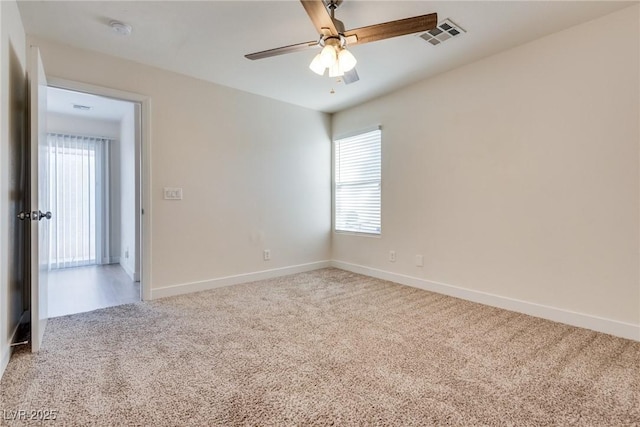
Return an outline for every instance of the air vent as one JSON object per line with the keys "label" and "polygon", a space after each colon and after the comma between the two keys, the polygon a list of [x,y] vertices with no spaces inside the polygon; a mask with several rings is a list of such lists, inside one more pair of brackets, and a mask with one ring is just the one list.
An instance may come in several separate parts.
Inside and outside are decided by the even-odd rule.
{"label": "air vent", "polygon": [[420,35],[420,37],[432,45],[436,46],[452,38],[458,37],[462,34],[466,32],[465,30],[447,18],[443,21],[436,27]]}
{"label": "air vent", "polygon": [[72,104],[73,108],[75,109],[84,111],[89,110],[93,107],[79,104]]}

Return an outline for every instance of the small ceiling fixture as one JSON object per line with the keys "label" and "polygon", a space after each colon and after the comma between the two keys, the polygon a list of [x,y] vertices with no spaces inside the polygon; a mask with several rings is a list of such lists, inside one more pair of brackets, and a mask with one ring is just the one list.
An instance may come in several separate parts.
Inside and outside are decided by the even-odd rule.
{"label": "small ceiling fixture", "polygon": [[132,29],[131,25],[118,21],[114,20],[111,20],[109,24],[113,31],[118,34],[123,36],[127,36],[131,34],[132,30]]}

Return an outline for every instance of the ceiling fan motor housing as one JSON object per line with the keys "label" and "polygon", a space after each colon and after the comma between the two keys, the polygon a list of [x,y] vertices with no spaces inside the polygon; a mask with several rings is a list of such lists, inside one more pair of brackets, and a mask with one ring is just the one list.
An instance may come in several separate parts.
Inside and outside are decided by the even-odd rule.
{"label": "ceiling fan motor housing", "polygon": [[339,34],[343,34],[346,30],[345,29],[344,23],[341,21],[332,17],[333,22]]}
{"label": "ceiling fan motor housing", "polygon": [[339,35],[341,36],[322,36],[318,43],[322,47],[329,45],[333,46],[337,49],[346,47],[347,42],[345,36]]}

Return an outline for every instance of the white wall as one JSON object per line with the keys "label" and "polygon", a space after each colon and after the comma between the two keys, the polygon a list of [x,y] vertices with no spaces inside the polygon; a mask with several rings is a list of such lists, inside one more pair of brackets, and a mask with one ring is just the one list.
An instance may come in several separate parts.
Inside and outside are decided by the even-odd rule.
{"label": "white wall", "polygon": [[119,255],[120,263],[132,280],[139,280],[139,266],[136,262],[137,254],[136,235],[137,231],[136,222],[136,184],[136,128],[134,104],[130,104],[129,110],[124,116],[121,122],[119,154],[121,194],[120,216],[121,220],[120,243]]}
{"label": "white wall", "polygon": [[15,1],[1,1],[0,6],[0,110],[1,114],[0,131],[0,213],[0,287],[0,377],[5,368],[10,356],[10,342],[23,312],[25,301],[23,289],[24,278],[22,277],[21,266],[16,260],[18,256],[14,245],[16,240],[25,238],[15,215],[19,201],[24,195],[19,192],[19,148],[27,141],[25,129],[26,101],[26,59],[25,34]]}
{"label": "white wall", "polygon": [[47,132],[78,135],[104,137],[116,139],[120,138],[120,125],[119,121],[103,120],[90,118],[74,115],[52,112],[47,112]]}
{"label": "white wall", "polygon": [[[381,124],[383,128],[383,183],[382,236],[378,239],[334,233],[332,251],[335,260],[420,279],[417,284],[443,284],[517,300],[612,321],[640,338],[639,243],[639,38],[638,5],[557,33],[438,76],[363,105],[335,114],[332,132],[336,135]],[[415,254],[424,254],[425,267],[415,267]],[[397,251],[397,263],[388,262],[388,250]]]}
{"label": "white wall", "polygon": [[[109,254],[101,262],[106,263],[119,263],[121,230],[120,189],[120,134],[121,130],[120,121],[110,120],[104,120],[48,111],[47,116],[47,132],[74,135],[79,135],[111,138],[108,149],[110,171],[109,176],[109,239],[105,241],[104,254]],[[51,91],[48,96],[52,96]]]}
{"label": "white wall", "polygon": [[[45,40],[33,39],[33,43],[40,46],[46,71],[51,76],[147,95],[151,98],[151,206],[144,207],[151,215],[152,287],[155,291],[178,285],[189,285],[178,289],[190,290],[219,278],[319,262],[330,259],[330,119],[328,115],[128,61],[56,44]],[[162,200],[162,187],[182,187],[185,195],[182,201]],[[271,249],[271,261],[262,261],[263,249]]]}

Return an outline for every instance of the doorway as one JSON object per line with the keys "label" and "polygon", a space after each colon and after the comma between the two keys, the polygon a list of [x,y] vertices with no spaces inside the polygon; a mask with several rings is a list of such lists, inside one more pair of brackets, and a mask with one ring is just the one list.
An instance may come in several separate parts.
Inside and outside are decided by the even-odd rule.
{"label": "doorway", "polygon": [[50,271],[48,281],[48,316],[54,317],[139,301],[141,297],[140,280],[141,263],[140,182],[141,107],[140,103],[51,86],[47,90],[47,144],[49,151],[49,204],[54,215],[51,221],[49,258]]}

